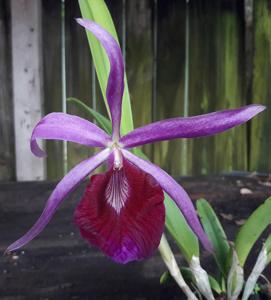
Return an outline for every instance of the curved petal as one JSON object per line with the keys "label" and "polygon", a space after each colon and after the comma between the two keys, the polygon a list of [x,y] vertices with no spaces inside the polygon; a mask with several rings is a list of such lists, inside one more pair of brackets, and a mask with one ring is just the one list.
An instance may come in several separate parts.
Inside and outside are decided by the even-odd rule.
{"label": "curved petal", "polygon": [[121,138],[120,141],[126,148],[136,147],[137,146],[164,140],[169,140],[177,138],[193,138],[213,135],[219,133],[246,122],[265,109],[265,107],[261,105],[250,105],[235,109],[226,110],[195,116],[183,118],[174,118],[156,122],[136,129]]}
{"label": "curved petal", "polygon": [[123,59],[120,47],[116,40],[110,35],[107,31],[97,24],[89,20],[85,19],[79,19],[78,17],[77,22],[86,29],[90,31],[100,42],[104,48],[108,56],[110,64],[110,70],[106,92],[106,95],[111,114],[113,133],[113,137],[119,138],[120,123],[121,119],[122,100],[124,88],[124,66]]}
{"label": "curved petal", "polygon": [[169,175],[165,171],[161,169],[157,166],[132,154],[132,153],[126,150],[122,150],[123,156],[142,170],[148,173],[153,175],[158,183],[167,194],[174,200],[176,204],[179,208],[184,216],[187,222],[202,243],[206,250],[212,251],[212,247],[200,223],[193,205],[188,195],[182,187]]}
{"label": "curved petal", "polygon": [[115,170],[111,168],[105,173],[92,176],[89,184],[86,189],[85,193],[75,212],[75,222],[79,228],[82,236],[92,244],[101,249],[105,254],[118,263],[126,263],[135,260],[139,260],[151,256],[158,246],[164,229],[165,217],[165,210],[163,202],[164,198],[163,191],[153,177],[138,168],[126,160],[123,160],[123,168],[119,170]]}
{"label": "curved petal", "polygon": [[41,215],[37,221],[29,231],[23,236],[8,247],[6,251],[7,252],[13,251],[23,246],[29,242],[39,234],[43,230],[50,220],[56,211],[59,206],[67,195],[90,173],[100,165],[108,158],[110,151],[109,149],[105,149],[94,156],[83,161],[73,168],[58,184],[54,190],[49,198],[43,211]]}
{"label": "curved petal", "polygon": [[43,150],[39,148],[36,139],[42,139],[63,140],[77,143],[88,146],[101,147],[106,147],[107,143],[111,140],[110,136],[105,133],[104,131],[94,124],[80,117],[68,114],[57,112],[59,113],[51,113],[41,119],[39,123],[35,127],[32,133],[30,144],[31,150],[36,156],[42,157],[46,155],[46,154]]}

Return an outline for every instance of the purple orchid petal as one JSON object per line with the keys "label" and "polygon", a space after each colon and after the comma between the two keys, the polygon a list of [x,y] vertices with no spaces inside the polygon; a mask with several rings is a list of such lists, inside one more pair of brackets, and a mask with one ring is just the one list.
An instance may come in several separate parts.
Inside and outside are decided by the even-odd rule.
{"label": "purple orchid petal", "polygon": [[105,149],[100,152],[94,156],[83,161],[73,168],[58,184],[54,190],[49,198],[43,211],[41,215],[37,221],[33,226],[26,234],[16,241],[9,246],[6,251],[7,252],[13,251],[23,246],[29,242],[39,234],[45,227],[53,216],[57,209],[64,199],[79,183],[83,181],[86,176],[94,170],[105,161],[108,157],[110,153],[110,149]]}
{"label": "purple orchid petal", "polygon": [[165,171],[161,169],[157,166],[132,154],[132,153],[128,151],[123,149],[122,152],[125,157],[131,162],[145,172],[153,176],[158,183],[165,192],[174,200],[179,209],[180,209],[186,220],[205,248],[207,250],[212,252],[212,247],[210,242],[201,225],[194,207],[192,202],[190,198],[183,188],[169,175]]}
{"label": "purple orchid petal", "polygon": [[124,136],[120,140],[124,147],[129,148],[159,141],[175,139],[176,138],[193,138],[213,135],[219,133],[246,122],[265,109],[265,107],[261,105],[249,105],[240,108],[220,111],[202,115],[183,118],[173,118],[157,122],[138,128]]}
{"label": "purple orchid petal", "polygon": [[76,209],[74,217],[75,223],[79,227],[82,237],[105,253],[110,258],[119,263],[125,263],[150,257],[158,247],[164,229],[165,217],[164,196],[163,191],[154,178],[131,163],[124,159],[123,166],[120,170],[116,170],[112,167],[106,172],[102,174],[93,175],[81,200]]}
{"label": "purple orchid petal", "polygon": [[110,64],[110,70],[106,92],[106,95],[111,114],[113,133],[113,137],[118,139],[119,135],[121,116],[122,99],[124,88],[124,65],[121,50],[117,42],[107,31],[97,24],[89,20],[79,18],[75,20],[82,26],[86,29],[90,31],[100,42],[104,48],[108,56]]}
{"label": "purple orchid petal", "polygon": [[32,152],[37,156],[41,157],[46,156],[46,153],[41,149],[37,143],[36,139],[42,139],[63,140],[77,143],[88,146],[101,147],[105,147],[111,139],[104,131],[94,124],[82,118],[76,116],[63,113],[51,113],[46,116],[37,124],[32,133],[30,144]]}

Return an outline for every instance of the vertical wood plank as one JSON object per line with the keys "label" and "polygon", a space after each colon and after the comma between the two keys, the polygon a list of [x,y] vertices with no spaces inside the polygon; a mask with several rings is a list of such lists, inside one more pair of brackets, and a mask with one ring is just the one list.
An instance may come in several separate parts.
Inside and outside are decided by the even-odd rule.
{"label": "vertical wood plank", "polygon": [[[152,65],[153,61],[152,42],[152,3],[148,0],[143,0],[141,1],[127,1],[127,14],[126,18],[127,22],[126,26],[127,30],[126,63],[126,68],[130,93],[132,109],[134,117],[134,122],[135,128],[151,122],[152,118]],[[149,157],[151,154],[151,149],[150,145],[143,146],[143,150]]]}
{"label": "vertical wood plank", "polygon": [[[61,101],[61,4],[60,0],[43,0],[42,3],[43,41],[42,39],[43,46],[44,81],[45,114],[52,112],[58,112],[62,110]],[[60,179],[63,175],[63,160],[62,141],[46,141],[47,159],[47,178],[53,180]]]}
{"label": "vertical wood plank", "polygon": [[[244,52],[245,48],[244,37],[244,28],[243,1],[233,1],[229,3],[223,1],[221,7],[220,28],[218,33],[217,44],[217,50],[219,63],[218,68],[217,95],[217,100],[216,110],[227,108],[235,108],[246,104],[245,85],[245,59]],[[213,168],[208,171],[214,173],[221,172],[228,172],[236,170],[247,170],[247,164],[248,160],[247,153],[247,123],[225,133],[215,136],[215,162]]]}
{"label": "vertical wood plank", "polygon": [[41,40],[41,2],[32,0],[23,0],[19,1],[11,0],[12,31],[12,55],[13,77],[13,93],[14,115],[15,137],[16,165],[16,176],[17,180],[40,180],[44,179],[45,173],[45,165],[44,160],[37,158],[30,152],[29,141],[31,134],[33,128],[40,119],[42,115],[43,103],[43,93],[42,88],[43,84],[42,73]]}
{"label": "vertical wood plank", "polygon": [[13,138],[14,140],[13,123],[12,100],[11,85],[11,54],[10,31],[10,5],[9,1],[0,1],[0,142],[0,180],[9,180],[14,179],[15,175],[14,162],[15,158],[14,153]]}
{"label": "vertical wood plank", "polygon": [[[67,79],[67,97],[75,97],[81,100],[90,107],[92,107],[93,99],[91,98],[92,92],[92,85],[91,56],[85,31],[75,20],[75,18],[81,15],[78,3],[78,1],[69,0],[65,0],[66,35],[66,57]],[[74,143],[68,143],[68,170],[94,152],[93,149]],[[79,109],[73,105],[68,105],[68,113],[80,116],[84,118],[89,118],[89,116],[85,114]]]}
{"label": "vertical wood plank", "polygon": [[[244,48],[242,36],[243,32],[242,17],[239,13],[241,1],[221,1],[209,1],[191,2],[191,51],[190,55],[191,59],[190,70],[190,115],[195,115],[213,111],[237,107],[245,104],[245,100],[243,90],[244,81],[243,52]],[[212,137],[198,139],[191,141],[192,160],[190,162],[190,174],[205,174],[247,169],[246,125]]]}
{"label": "vertical wood plank", "polygon": [[267,106],[267,110],[259,116],[254,119],[251,124],[251,144],[250,167],[250,171],[270,172],[271,168],[270,150],[271,148],[271,137],[270,133],[271,123],[271,86],[270,82],[271,78],[271,5],[269,0],[257,0],[254,5],[255,11],[255,19],[254,24],[255,28],[254,45],[254,59],[252,95],[253,103],[260,103]]}
{"label": "vertical wood plank", "polygon": [[[186,6],[185,1],[167,0],[158,0],[158,31],[157,76],[157,106],[156,119],[161,120],[167,118],[178,117],[183,116],[184,110],[184,86],[185,64],[185,8]],[[174,175],[181,175],[182,164],[187,162],[182,161],[182,140],[174,140],[176,141],[157,143],[154,148],[154,158],[155,162]]]}

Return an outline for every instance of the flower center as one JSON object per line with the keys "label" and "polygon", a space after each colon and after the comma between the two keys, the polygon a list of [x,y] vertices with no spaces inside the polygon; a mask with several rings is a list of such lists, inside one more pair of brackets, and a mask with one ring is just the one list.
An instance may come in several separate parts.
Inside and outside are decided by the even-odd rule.
{"label": "flower center", "polygon": [[108,147],[112,149],[113,150],[114,160],[114,167],[113,165],[114,170],[121,170],[121,169],[123,166],[123,159],[121,151],[122,145],[117,142],[112,141],[112,142],[108,144]]}
{"label": "flower center", "polygon": [[123,161],[122,154],[119,148],[117,148],[117,147],[113,149],[114,159],[114,170],[119,170],[121,169],[123,165]]}

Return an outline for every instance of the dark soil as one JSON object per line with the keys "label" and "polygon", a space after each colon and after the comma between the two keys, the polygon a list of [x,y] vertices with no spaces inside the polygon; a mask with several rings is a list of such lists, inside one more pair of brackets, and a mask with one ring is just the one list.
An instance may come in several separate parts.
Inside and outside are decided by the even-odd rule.
{"label": "dark soil", "polygon": [[[83,191],[84,184],[69,197],[58,211],[50,223],[41,235],[21,250],[9,256],[0,256],[0,300],[44,299],[115,299],[122,300],[127,299],[148,300],[157,299],[185,299],[180,291],[173,282],[163,286],[159,285],[159,276],[167,269],[158,254],[148,260],[124,265],[119,265],[112,262],[95,249],[87,245],[80,237],[72,222],[74,209]],[[230,240],[233,238],[240,225],[271,193],[271,180],[267,177],[251,176],[227,176],[184,178],[179,180],[194,200],[202,197],[208,199],[220,217]],[[25,233],[39,216],[46,200],[56,183],[42,182],[32,182],[30,183],[0,183],[0,251],[4,252],[5,248],[12,242]],[[204,263],[210,271],[214,271],[214,265],[211,257],[204,253]],[[261,241],[254,247],[254,251],[249,260],[249,269],[255,258],[255,253],[261,248]],[[174,246],[179,262],[183,263],[176,246]],[[270,269],[266,271],[266,276],[270,278]]]}

